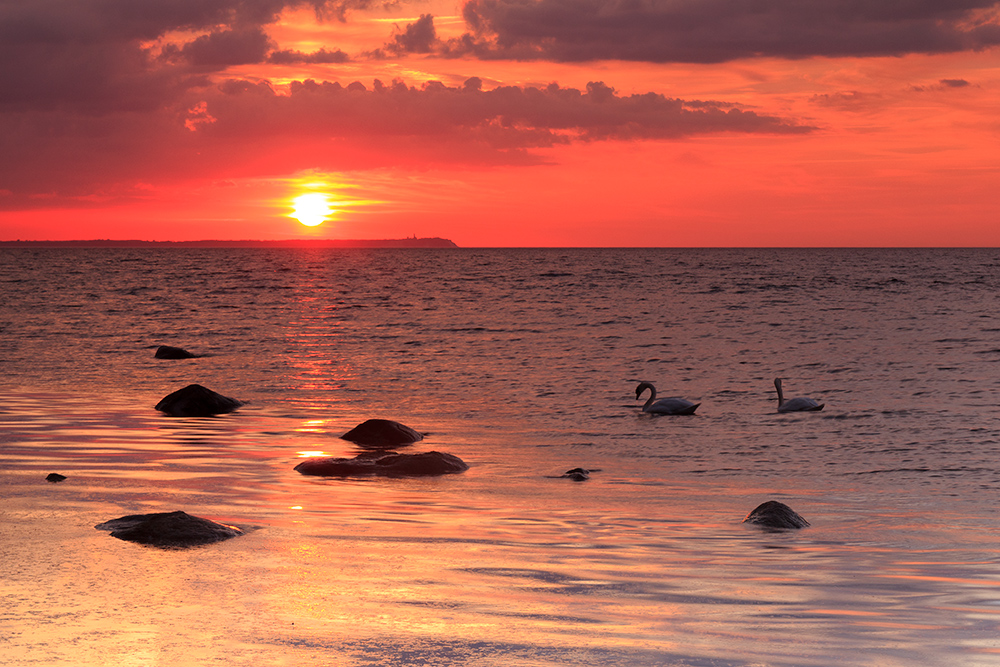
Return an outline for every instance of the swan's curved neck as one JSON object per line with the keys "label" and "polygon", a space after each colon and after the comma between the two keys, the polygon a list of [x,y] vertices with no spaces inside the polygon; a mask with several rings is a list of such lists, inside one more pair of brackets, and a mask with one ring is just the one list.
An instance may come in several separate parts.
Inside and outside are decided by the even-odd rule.
{"label": "swan's curved neck", "polygon": [[652,405],[656,398],[656,389],[652,384],[648,383],[644,383],[643,388],[650,390],[650,395],[648,399],[645,403],[643,407],[644,409]]}
{"label": "swan's curved neck", "polygon": [[777,391],[778,403],[779,408],[784,402],[782,389],[782,385],[780,379],[775,381],[775,386]]}

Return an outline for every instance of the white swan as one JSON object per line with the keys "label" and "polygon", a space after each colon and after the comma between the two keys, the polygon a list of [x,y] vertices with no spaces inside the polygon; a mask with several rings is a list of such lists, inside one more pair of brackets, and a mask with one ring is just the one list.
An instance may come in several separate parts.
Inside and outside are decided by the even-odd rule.
{"label": "white swan", "polygon": [[778,397],[778,406],[777,411],[781,413],[799,411],[821,411],[825,405],[811,398],[800,397],[784,400],[782,389],[782,382],[781,378],[775,378],[774,383]]}
{"label": "white swan", "polygon": [[642,411],[656,414],[679,415],[689,415],[694,414],[695,410],[699,407],[700,403],[693,403],[681,398],[664,398],[656,401],[656,390],[653,384],[648,382],[641,382],[636,389],[636,401],[646,389],[650,390],[650,397],[643,406]]}

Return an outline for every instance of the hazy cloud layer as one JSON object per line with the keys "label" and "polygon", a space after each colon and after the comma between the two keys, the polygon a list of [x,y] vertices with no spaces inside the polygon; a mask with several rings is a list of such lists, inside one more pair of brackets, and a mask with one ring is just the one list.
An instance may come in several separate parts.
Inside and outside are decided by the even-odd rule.
{"label": "hazy cloud layer", "polygon": [[950,52],[1000,45],[1000,5],[994,0],[902,0],[890,2],[855,0],[595,0],[471,0],[464,5],[463,15],[471,32],[445,45],[445,50],[454,55],[473,55],[483,58],[546,59],[571,62],[610,59],[656,62],[714,63],[757,56],[796,58],[815,56],[873,56]]}
{"label": "hazy cloud layer", "polygon": [[0,132],[0,149],[7,158],[0,163],[0,179],[11,193],[0,199],[0,207],[50,202],[46,197],[119,196],[113,184],[280,174],[311,168],[343,169],[438,164],[521,164],[541,161],[536,149],[577,141],[661,139],[720,133],[799,134],[813,129],[787,120],[719,102],[687,102],[657,94],[621,95],[599,81],[580,90],[553,85],[543,88],[507,86],[485,91],[477,78],[453,87],[435,82],[419,87],[375,81],[373,85],[305,81],[292,83],[290,94],[278,94],[266,83],[233,79],[203,90],[181,107],[148,114],[117,113],[71,120],[72,130],[66,131],[67,116],[59,111],[6,114],[8,131]]}

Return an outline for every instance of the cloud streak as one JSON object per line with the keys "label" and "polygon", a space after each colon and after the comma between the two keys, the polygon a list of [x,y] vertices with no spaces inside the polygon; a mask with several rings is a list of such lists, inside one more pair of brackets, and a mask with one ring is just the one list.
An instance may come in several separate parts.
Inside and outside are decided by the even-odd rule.
{"label": "cloud streak", "polygon": [[[223,95],[216,98],[221,128],[229,116],[237,132],[272,133],[288,125],[331,136],[385,135],[446,136],[499,128],[518,138],[513,144],[528,148],[569,140],[602,140],[663,139],[722,132],[785,134],[803,133],[816,129],[774,116],[741,109],[737,105],[720,102],[687,101],[653,93],[622,96],[602,82],[589,82],[585,91],[552,84],[546,87],[503,86],[483,91],[480,79],[471,78],[462,85],[451,87],[435,81],[419,87],[396,81],[388,85],[376,80],[371,91],[358,82],[345,87],[337,83],[293,82],[290,96],[277,95],[267,87],[234,80],[222,88]],[[254,109],[253,125],[242,125],[245,106]],[[538,139],[538,131],[550,139]]]}

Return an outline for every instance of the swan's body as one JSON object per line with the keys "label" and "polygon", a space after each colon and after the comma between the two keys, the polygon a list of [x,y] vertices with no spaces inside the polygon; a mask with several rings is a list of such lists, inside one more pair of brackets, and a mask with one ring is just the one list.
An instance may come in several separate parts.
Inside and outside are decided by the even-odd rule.
{"label": "swan's body", "polygon": [[821,411],[825,405],[811,398],[803,397],[798,397],[787,400],[783,399],[782,382],[780,378],[775,378],[774,383],[778,397],[778,406],[777,411],[781,413],[787,412],[804,411]]}
{"label": "swan's body", "polygon": [[689,415],[694,414],[695,410],[699,407],[700,403],[693,403],[684,399],[672,397],[656,400],[656,390],[653,384],[648,382],[641,382],[636,389],[636,400],[638,400],[642,394],[647,388],[650,392],[650,396],[642,408],[643,412],[656,414],[677,415]]}

